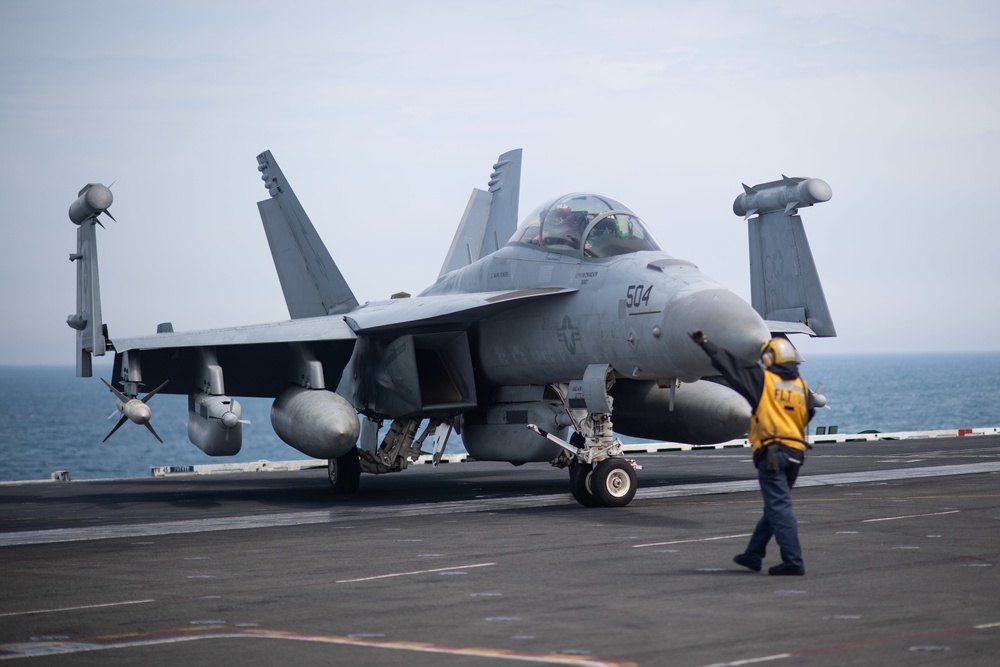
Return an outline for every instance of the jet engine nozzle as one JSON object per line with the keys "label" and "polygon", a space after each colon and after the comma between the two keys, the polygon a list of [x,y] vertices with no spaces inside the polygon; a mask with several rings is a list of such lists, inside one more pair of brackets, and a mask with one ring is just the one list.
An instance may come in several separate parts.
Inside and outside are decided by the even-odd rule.
{"label": "jet engine nozzle", "polygon": [[111,217],[108,211],[113,201],[112,191],[101,183],[87,185],[80,191],[78,199],[71,204],[69,210],[69,217],[72,222],[79,225],[91,218],[95,218],[102,213],[106,213]]}
{"label": "jet engine nozzle", "polygon": [[690,331],[701,329],[713,343],[750,362],[758,360],[761,346],[771,338],[770,331],[760,316],[751,306],[731,292],[721,287],[704,287],[680,294],[670,302],[664,312],[662,329],[665,333],[665,343],[669,356],[681,373],[679,379],[689,382],[699,378],[717,374],[706,355],[689,337]]}

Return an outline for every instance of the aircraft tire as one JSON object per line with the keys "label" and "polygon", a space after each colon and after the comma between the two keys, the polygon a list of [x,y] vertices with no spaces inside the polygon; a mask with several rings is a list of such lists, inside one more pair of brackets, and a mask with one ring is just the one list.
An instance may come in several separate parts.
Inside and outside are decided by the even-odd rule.
{"label": "aircraft tire", "polygon": [[349,452],[337,458],[328,460],[328,476],[334,495],[347,495],[357,493],[360,484],[361,466],[357,448],[352,448]]}
{"label": "aircraft tire", "polygon": [[599,462],[594,469],[591,481],[594,496],[598,499],[601,505],[609,507],[623,507],[629,504],[634,497],[638,486],[636,472],[631,463],[622,457],[612,457]]}
{"label": "aircraft tire", "polygon": [[594,494],[592,490],[593,468],[590,464],[578,463],[569,467],[570,482],[571,492],[574,498],[582,505],[586,507],[597,507],[601,505],[600,501]]}

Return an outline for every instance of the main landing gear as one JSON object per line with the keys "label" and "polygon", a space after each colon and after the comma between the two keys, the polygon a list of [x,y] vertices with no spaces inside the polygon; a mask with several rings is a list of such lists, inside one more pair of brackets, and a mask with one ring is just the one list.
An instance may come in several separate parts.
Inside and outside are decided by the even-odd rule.
{"label": "main landing gear", "polygon": [[342,456],[328,460],[328,476],[334,495],[349,495],[357,492],[360,484],[361,465],[358,448],[354,447]]}
{"label": "main landing gear", "polygon": [[[395,419],[381,444],[374,450],[353,448],[339,457],[328,460],[328,476],[333,492],[338,495],[354,494],[359,490],[361,472],[380,474],[402,471],[407,468],[410,462],[415,462],[423,454],[421,447],[428,436],[436,433],[436,429],[446,423],[440,419],[432,419],[421,435],[417,438],[417,431],[421,422],[420,418]],[[441,445],[435,445],[436,462],[443,448],[443,440]]]}

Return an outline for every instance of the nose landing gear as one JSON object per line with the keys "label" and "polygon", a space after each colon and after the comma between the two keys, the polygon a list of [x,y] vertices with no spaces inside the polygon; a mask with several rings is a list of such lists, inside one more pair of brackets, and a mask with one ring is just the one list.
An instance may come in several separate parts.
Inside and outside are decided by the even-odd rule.
{"label": "nose landing gear", "polygon": [[619,457],[611,457],[592,465],[578,462],[569,466],[571,494],[584,507],[623,507],[630,503],[637,490],[637,474],[633,461]]}
{"label": "nose landing gear", "polygon": [[580,504],[589,507],[624,507],[630,503],[637,491],[637,471],[642,468],[633,460],[623,458],[622,442],[614,437],[611,419],[613,400],[609,392],[615,381],[614,371],[609,364],[592,364],[586,368],[583,379],[563,385],[549,385],[560,397],[566,409],[566,416],[576,431],[569,442],[540,429],[536,424],[528,424],[528,428],[560,446],[563,451],[550,463],[559,468],[569,467],[571,493]]}
{"label": "nose landing gear", "polygon": [[612,433],[610,415],[603,413],[591,413],[578,424],[581,430],[574,434],[570,443],[529,423],[528,427],[564,449],[557,458],[551,462],[555,467],[569,467],[570,489],[573,496],[584,507],[623,507],[629,504],[634,497],[638,487],[636,471],[642,468],[634,461],[623,457],[621,443]]}

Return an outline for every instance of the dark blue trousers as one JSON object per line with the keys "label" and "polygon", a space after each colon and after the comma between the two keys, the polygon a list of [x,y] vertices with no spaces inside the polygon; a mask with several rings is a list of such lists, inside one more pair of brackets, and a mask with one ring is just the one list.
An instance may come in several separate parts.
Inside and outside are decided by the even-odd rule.
{"label": "dark blue trousers", "polygon": [[758,522],[744,553],[745,557],[752,563],[759,564],[765,557],[767,545],[773,536],[778,544],[782,561],[786,565],[800,568],[804,567],[798,536],[797,521],[792,509],[791,490],[798,476],[800,464],[791,460],[783,449],[778,447],[779,471],[767,471],[767,456],[761,456],[757,465],[759,482],[764,502],[764,514]]}

